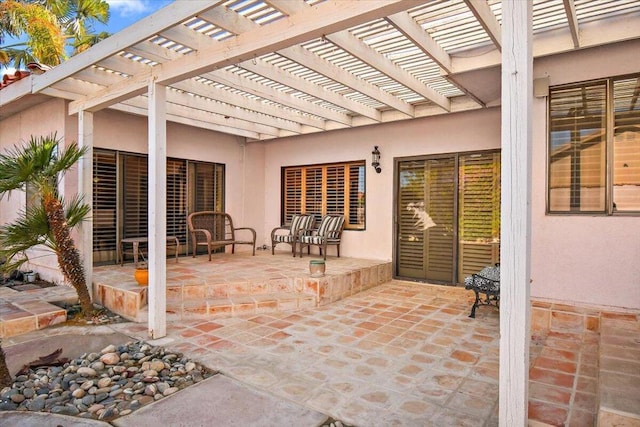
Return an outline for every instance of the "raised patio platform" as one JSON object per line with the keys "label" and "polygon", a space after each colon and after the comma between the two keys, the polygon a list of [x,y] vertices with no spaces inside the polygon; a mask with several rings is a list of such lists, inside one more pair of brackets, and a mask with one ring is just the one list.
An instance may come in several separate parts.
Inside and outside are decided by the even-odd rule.
{"label": "raised patio platform", "polygon": [[[308,261],[319,258],[312,256],[292,257],[290,252],[278,252],[274,255],[268,252],[257,252],[254,257],[248,252],[214,254],[213,260],[209,263],[207,256],[181,257],[177,263],[171,259],[167,259],[167,316],[168,320],[177,319],[230,317],[241,315],[295,310],[320,306],[336,301],[391,280],[392,271],[391,262],[350,258],[328,257],[326,261],[326,275],[320,278],[310,277]],[[133,277],[134,269],[133,264],[100,266],[94,269],[94,294],[96,302],[130,320],[141,322],[147,320],[148,287],[138,286]]]}

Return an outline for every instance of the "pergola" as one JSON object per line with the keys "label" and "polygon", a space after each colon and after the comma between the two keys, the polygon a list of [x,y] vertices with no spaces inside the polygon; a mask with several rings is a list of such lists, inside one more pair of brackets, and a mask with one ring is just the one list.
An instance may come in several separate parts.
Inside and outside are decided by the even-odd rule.
{"label": "pergola", "polygon": [[[544,0],[522,1],[482,0],[370,0],[364,1],[326,0],[179,0],[42,75],[29,76],[27,84],[13,84],[0,92],[0,118],[13,114],[15,109],[51,96],[70,100],[68,114],[78,116],[80,145],[93,146],[93,112],[108,108],[148,117],[149,169],[149,245],[156,250],[150,254],[149,333],[153,339],[166,335],[166,250],[164,245],[166,222],[166,121],[170,121],[244,137],[248,141],[259,141],[502,105],[502,181],[500,420],[501,425],[526,425],[529,358],[530,194],[533,59],[584,48],[640,38],[640,0]],[[91,201],[92,160],[89,154],[80,167],[80,188]],[[82,229],[83,253],[92,254],[92,225]],[[91,284],[91,256],[85,256],[85,267]]]}

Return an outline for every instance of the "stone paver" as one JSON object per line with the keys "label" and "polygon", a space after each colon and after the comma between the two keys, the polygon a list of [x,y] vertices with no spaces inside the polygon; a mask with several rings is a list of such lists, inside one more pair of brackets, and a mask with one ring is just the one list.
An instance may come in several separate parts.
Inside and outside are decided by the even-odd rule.
{"label": "stone paver", "polygon": [[[173,322],[168,327],[169,347],[198,359],[208,366],[242,382],[348,423],[360,426],[423,425],[497,425],[499,321],[498,311],[490,307],[479,311],[475,320],[468,318],[471,294],[461,289],[393,281],[327,306],[291,313],[277,313],[222,319]],[[123,324],[112,326],[125,333],[143,338],[147,335],[145,325]]]}

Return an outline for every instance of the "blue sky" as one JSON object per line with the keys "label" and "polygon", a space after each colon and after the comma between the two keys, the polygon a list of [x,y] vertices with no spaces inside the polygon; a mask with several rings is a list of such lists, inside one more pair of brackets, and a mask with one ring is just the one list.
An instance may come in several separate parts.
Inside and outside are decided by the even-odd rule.
{"label": "blue sky", "polygon": [[[94,23],[94,28],[96,32],[106,31],[113,34],[133,24],[143,18],[153,13],[172,2],[174,0],[107,0],[110,6],[110,18],[108,24],[104,25],[99,23]],[[13,73],[16,69],[9,68],[5,69],[0,67],[0,76],[6,72]],[[11,39],[7,39],[4,44],[12,44]]]}
{"label": "blue sky", "polygon": [[110,6],[110,20],[106,27],[101,24],[96,24],[96,30],[101,31],[105,30],[111,33],[114,33],[127,27],[146,16],[151,14],[172,2],[174,0],[107,0]]}

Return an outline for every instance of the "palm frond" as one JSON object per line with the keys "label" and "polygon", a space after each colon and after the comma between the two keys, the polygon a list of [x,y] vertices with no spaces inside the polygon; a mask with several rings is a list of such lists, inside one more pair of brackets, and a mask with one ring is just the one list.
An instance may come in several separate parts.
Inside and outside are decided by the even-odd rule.
{"label": "palm frond", "polygon": [[89,205],[85,203],[82,196],[76,195],[72,200],[66,201],[63,200],[63,204],[65,211],[65,217],[66,217],[68,226],[72,228],[79,224],[83,221],[88,218],[91,209]]}

